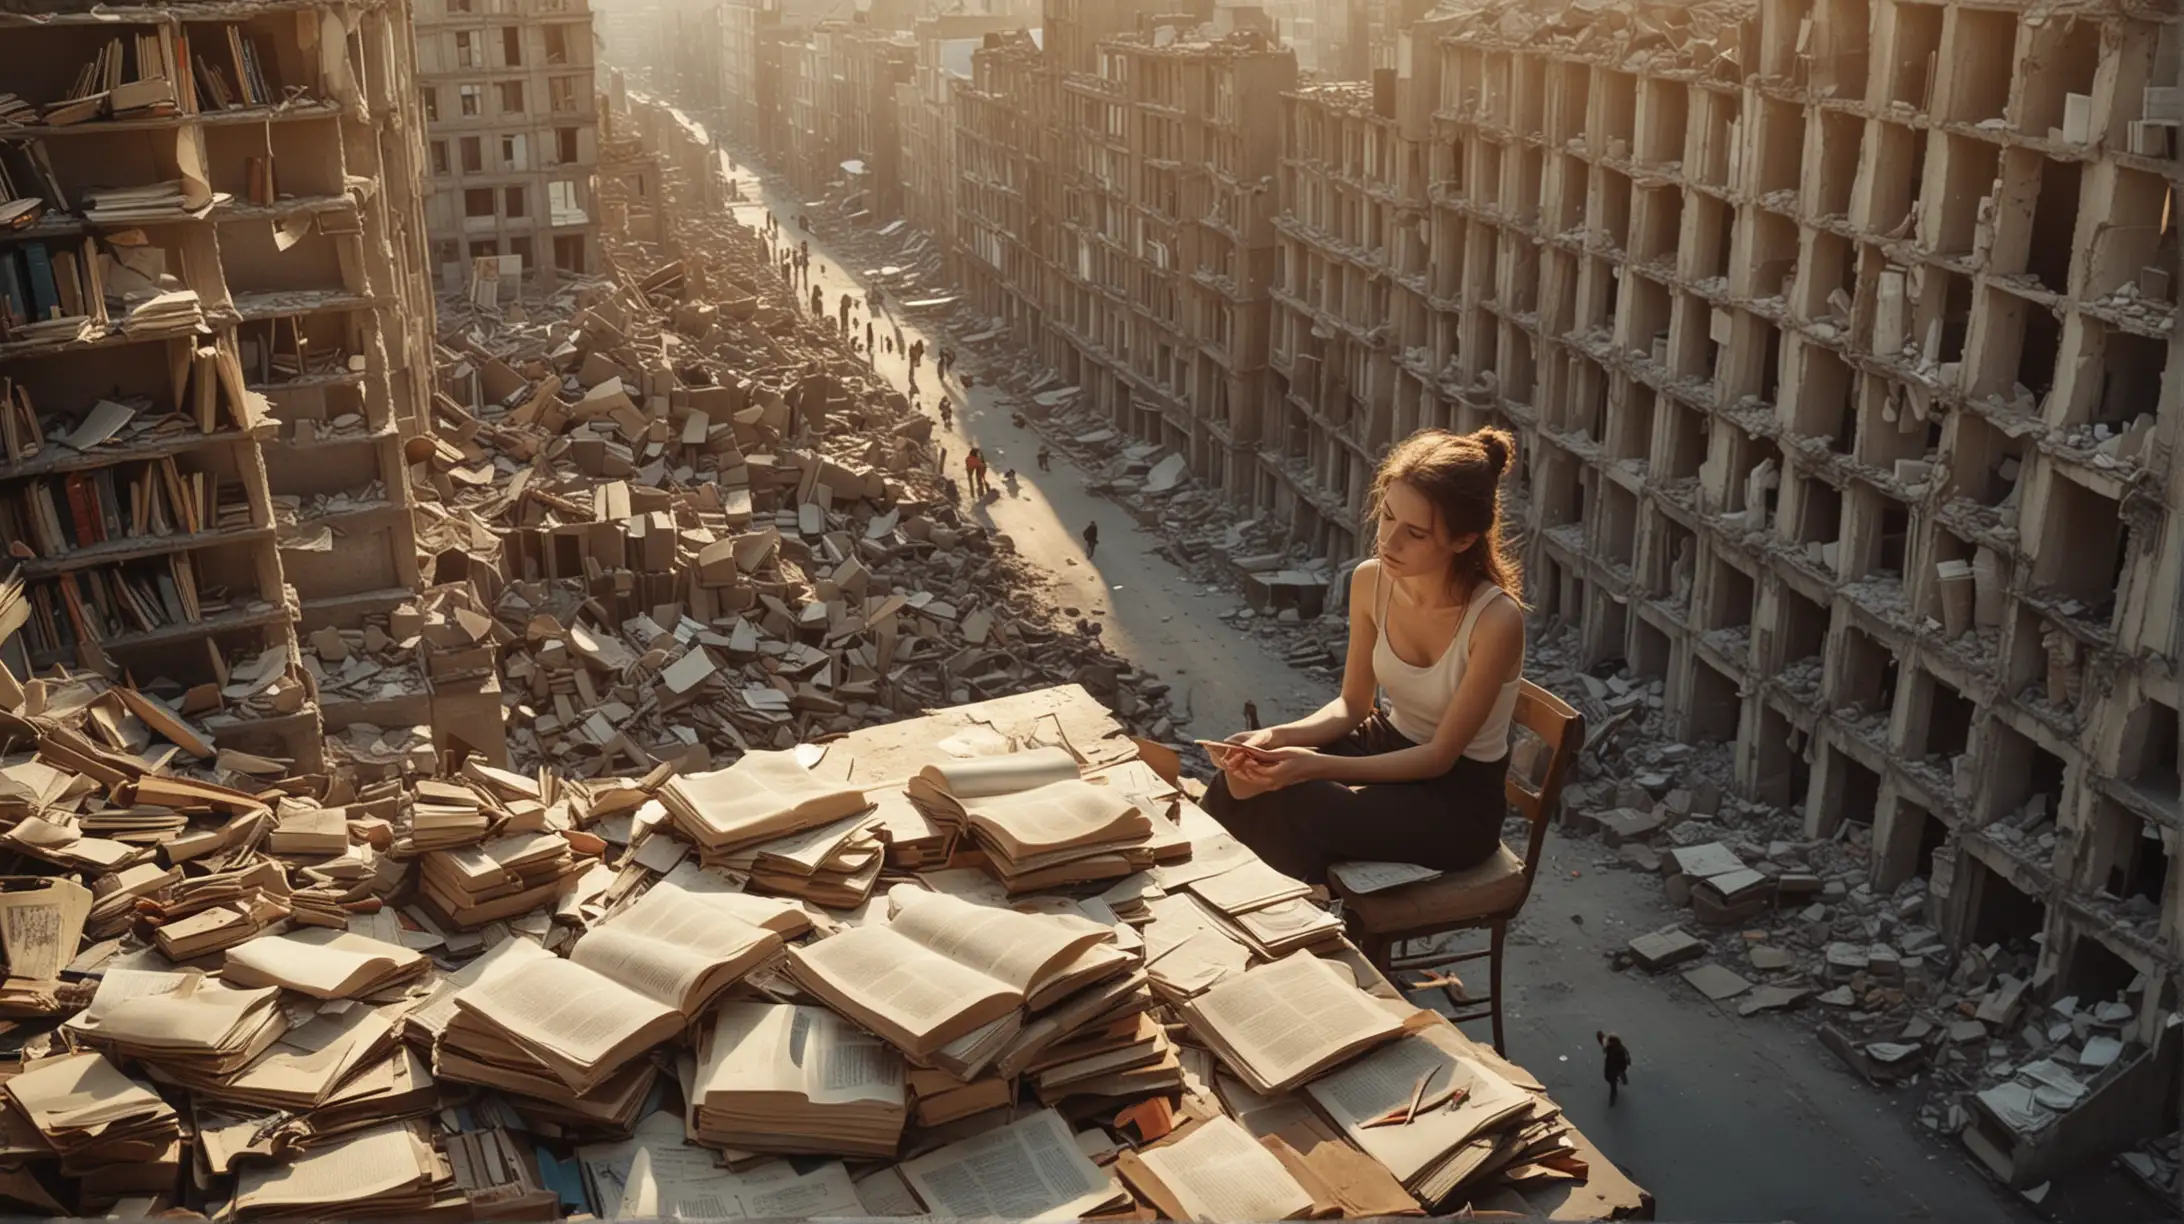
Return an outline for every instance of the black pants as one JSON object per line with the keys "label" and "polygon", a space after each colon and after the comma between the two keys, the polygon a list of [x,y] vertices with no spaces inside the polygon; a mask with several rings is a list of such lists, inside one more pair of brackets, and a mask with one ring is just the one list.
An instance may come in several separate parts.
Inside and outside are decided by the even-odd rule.
{"label": "black pants", "polygon": [[[1349,785],[1329,780],[1303,782],[1243,800],[1230,796],[1225,775],[1218,775],[1207,790],[1205,809],[1276,870],[1313,884],[1324,883],[1329,864],[1353,860],[1404,862],[1451,872],[1474,866],[1495,854],[1506,809],[1507,756],[1491,762],[1462,758],[1442,776],[1421,781]],[[1415,746],[1378,711],[1344,737],[1320,750],[1333,756],[1372,756]]]}

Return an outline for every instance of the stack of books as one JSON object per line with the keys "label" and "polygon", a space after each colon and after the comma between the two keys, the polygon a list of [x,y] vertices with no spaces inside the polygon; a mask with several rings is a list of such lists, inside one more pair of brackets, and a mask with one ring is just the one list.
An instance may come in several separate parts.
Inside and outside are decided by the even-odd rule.
{"label": "stack of books", "polygon": [[862,812],[842,819],[731,852],[703,855],[704,864],[725,867],[745,874],[753,887],[830,908],[846,909],[861,905],[870,895],[886,859],[887,847],[878,839],[875,816]]}
{"label": "stack of books", "polygon": [[[278,988],[237,989],[190,972],[170,975],[172,981],[151,984],[119,981],[109,972],[91,1006],[66,1022],[63,1029],[81,1045],[205,1081],[227,1077],[256,1059],[289,1029],[288,1015],[281,1009]],[[165,986],[162,992],[128,995],[128,989],[153,990]]]}
{"label": "stack of books", "polygon": [[485,839],[492,828],[493,818],[476,793],[461,784],[437,780],[425,780],[418,783],[413,799],[398,822],[395,844],[399,853],[419,853],[477,844]]}
{"label": "stack of books", "polygon": [[782,939],[773,931],[742,922],[704,900],[664,882],[584,935],[566,961],[527,944],[453,996],[454,1012],[438,1038],[436,1068],[443,1078],[490,1085],[531,1099],[543,1115],[626,1126],[653,1079],[644,1052],[681,1032],[685,1023],[741,978],[779,953]]}
{"label": "stack of books", "polygon": [[897,1149],[908,1114],[904,1060],[893,1050],[826,1009],[771,1002],[730,1002],[721,1006],[710,1027],[701,1032],[692,1098],[693,1140],[706,1145],[753,1152],[814,1153],[891,1158]]}
{"label": "stack of books", "polygon": [[497,920],[511,918],[553,900],[566,881],[581,871],[585,863],[574,855],[567,840],[557,832],[512,834],[476,845],[430,852],[423,857],[419,876],[422,895],[436,917],[460,929],[473,929]]}
{"label": "stack of books", "polygon": [[1025,1071],[1040,1100],[1053,1104],[1072,1096],[1140,1097],[1181,1087],[1181,1066],[1175,1047],[1159,1023],[1143,1012],[1075,1035],[1040,1052]]}
{"label": "stack of books", "polygon": [[14,1110],[58,1157],[61,1176],[84,1179],[102,1194],[173,1193],[181,1162],[180,1120],[173,1107],[148,1087],[128,1077],[100,1053],[84,1052],[57,1056],[30,1063],[1,1086]]}
{"label": "stack of books", "polygon": [[1113,790],[1072,778],[1018,793],[968,800],[963,805],[965,827],[987,856],[995,875],[1015,894],[1122,877],[1155,865],[1151,818]]}

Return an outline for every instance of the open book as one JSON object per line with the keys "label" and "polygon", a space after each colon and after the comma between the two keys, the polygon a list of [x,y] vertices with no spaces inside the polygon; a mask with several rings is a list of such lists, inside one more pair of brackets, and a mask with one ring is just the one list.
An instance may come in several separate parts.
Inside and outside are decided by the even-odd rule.
{"label": "open book", "polygon": [[1027,791],[971,801],[965,808],[968,824],[979,841],[1014,862],[1028,864],[1042,856],[1059,856],[1064,852],[1142,841],[1152,830],[1151,820],[1118,792],[1072,778]]}
{"label": "open book", "polygon": [[663,881],[628,908],[611,916],[578,941],[569,959],[688,1017],[752,969],[773,957],[782,947],[781,937],[770,930],[737,919],[719,907]]}
{"label": "open book", "polygon": [[1278,1220],[1302,1217],[1314,1210],[1314,1199],[1277,1157],[1232,1118],[1218,1116],[1195,1127],[1178,1140],[1142,1150],[1118,1163],[1119,1170],[1166,1214],[1208,1224],[1239,1220]]}
{"label": "open book", "polygon": [[1375,1045],[1394,1039],[1401,1033],[1401,1021],[1358,988],[1349,968],[1302,952],[1227,978],[1179,1007],[1191,1029],[1256,1091],[1270,1093],[1289,1089]]}
{"label": "open book", "polygon": [[262,936],[227,949],[223,980],[244,987],[279,986],[321,999],[353,998],[420,976],[431,963],[421,952],[345,931],[312,926],[276,936]]}
{"label": "open book", "polygon": [[906,1118],[905,1066],[899,1053],[824,1008],[760,1002],[724,1004],[701,1039],[694,1091],[697,1141],[710,1145],[752,1151],[893,1156]]}
{"label": "open book", "polygon": [[542,1066],[577,1096],[589,1092],[647,1049],[679,1033],[684,1018],[676,1008],[573,961],[550,956],[521,963],[485,977],[454,997],[459,1013],[443,1038],[443,1046],[462,1047],[471,1040],[463,1020],[468,1016]]}
{"label": "open book", "polygon": [[966,802],[1032,790],[1059,781],[1077,779],[1080,775],[1078,763],[1068,751],[1055,746],[1026,751],[946,760],[925,766],[911,779],[906,789],[912,800],[940,819],[960,822]]}
{"label": "open book", "polygon": [[1127,1198],[1127,1193],[1083,1153],[1062,1116],[1049,1109],[901,1164],[901,1173],[934,1217],[961,1219],[1073,1220]]}
{"label": "open book", "polygon": [[1078,988],[1127,967],[1130,958],[1110,948],[1094,950],[1110,936],[1092,924],[980,906],[942,895],[911,894],[890,923],[856,928],[790,951],[789,972],[806,989],[911,1054],[925,1056],[1025,1005],[1038,1009]]}
{"label": "open book", "polygon": [[[1435,1024],[1413,1033],[1310,1083],[1305,1090],[1350,1141],[1384,1166],[1404,1185],[1428,1200],[1439,1198],[1433,1185],[1437,1171],[1471,1140],[1496,1129],[1529,1106],[1531,1095],[1464,1051],[1464,1041],[1451,1027]],[[1402,1125],[1366,1125],[1398,1110],[1411,1119]]]}
{"label": "open book", "polygon": [[800,764],[794,751],[752,751],[725,769],[675,777],[662,788],[659,798],[677,822],[703,848],[719,850],[771,839],[844,818],[869,807],[861,788],[822,779]]}

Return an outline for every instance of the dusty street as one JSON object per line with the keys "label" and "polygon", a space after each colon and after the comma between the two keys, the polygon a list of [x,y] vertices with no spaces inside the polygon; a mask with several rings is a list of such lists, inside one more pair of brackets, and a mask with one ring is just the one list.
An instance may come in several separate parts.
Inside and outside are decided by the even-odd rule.
{"label": "dusty street", "polygon": [[[1885,1094],[1855,1079],[1819,1046],[1802,1017],[1739,1018],[1732,1009],[1711,1004],[1675,977],[1611,970],[1607,954],[1632,937],[1676,919],[1655,880],[1594,865],[1609,856],[1597,842],[1550,838],[1542,878],[1511,941],[1509,1017],[1510,1055],[1541,1076],[1574,1119],[1658,1198],[1662,1220],[1989,1221],[2037,1218],[2020,1197],[1985,1180],[1953,1142],[1927,1133]],[[1153,551],[1157,541],[1113,504],[1084,490],[1085,477],[1056,452],[1051,474],[1036,470],[1037,434],[1013,426],[997,392],[982,384],[968,394],[951,378],[955,415],[947,444],[950,473],[962,484],[961,458],[973,444],[983,448],[997,475],[1013,467],[1021,489],[977,512],[1053,575],[1055,601],[1101,619],[1116,650],[1169,680],[1197,714],[1188,732],[1209,738],[1240,728],[1242,702],[1252,698],[1269,721],[1294,715],[1331,697],[1333,686],[1288,668],[1278,653],[1216,615],[1238,604],[1233,593],[1202,587]],[[864,286],[821,239],[812,239],[812,276],[831,311],[846,291],[858,302],[851,328],[862,337]],[[1633,1082],[1616,1108],[1608,1108],[1594,1031],[1617,1030],[1634,1051]],[[938,419],[932,356],[945,337],[897,314],[906,340],[926,340],[918,401]],[[758,202],[737,206],[740,217],[756,224],[766,207],[793,218],[798,202],[770,187]],[[878,365],[907,389],[908,360],[882,346]],[[1100,524],[1097,561],[1088,563],[1080,533],[1087,520]],[[2058,1186],[2046,1214],[2070,1220],[2070,1196]],[[978,374],[978,355],[964,351],[963,366]],[[784,238],[803,238],[784,220]]]}

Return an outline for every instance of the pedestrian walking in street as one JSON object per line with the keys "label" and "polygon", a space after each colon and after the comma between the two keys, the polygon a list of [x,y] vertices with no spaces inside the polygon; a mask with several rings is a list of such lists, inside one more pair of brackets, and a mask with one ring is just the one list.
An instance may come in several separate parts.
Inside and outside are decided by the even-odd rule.
{"label": "pedestrian walking in street", "polygon": [[875,341],[875,330],[872,322],[868,319],[865,325],[865,348],[868,355],[876,352]]}
{"label": "pedestrian walking in street", "polygon": [[1596,1039],[1603,1049],[1604,1057],[1604,1077],[1608,1083],[1611,1107],[1616,1103],[1619,1086],[1627,1086],[1629,1081],[1628,1070],[1632,1060],[1629,1052],[1619,1035],[1596,1030]]}
{"label": "pedestrian walking in street", "polygon": [[820,286],[814,285],[811,292],[813,314],[822,318],[824,314],[824,301],[823,290]]}
{"label": "pedestrian walking in street", "polygon": [[986,470],[986,462],[981,449],[974,447],[969,451],[965,461],[968,479],[974,499],[983,497],[987,489]]}
{"label": "pedestrian walking in street", "polygon": [[1042,444],[1037,451],[1036,460],[1039,471],[1051,471],[1050,461],[1051,453],[1048,445]]}
{"label": "pedestrian walking in street", "polygon": [[844,293],[840,296],[838,305],[841,327],[845,335],[849,332],[849,317],[852,307],[852,298],[848,293]]}
{"label": "pedestrian walking in street", "polygon": [[910,379],[915,383],[925,350],[925,344],[921,338],[912,342],[909,349]]}
{"label": "pedestrian walking in street", "polygon": [[1086,545],[1088,561],[1095,555],[1098,537],[1098,530],[1096,522],[1088,522],[1083,531],[1082,535]]}

